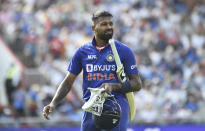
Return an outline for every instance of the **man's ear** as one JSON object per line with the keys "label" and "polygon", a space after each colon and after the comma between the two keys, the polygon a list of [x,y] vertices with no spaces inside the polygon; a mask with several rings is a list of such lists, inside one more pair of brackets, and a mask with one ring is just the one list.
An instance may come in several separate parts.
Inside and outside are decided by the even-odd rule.
{"label": "man's ear", "polygon": [[95,30],[95,25],[93,23],[92,27],[93,33]]}

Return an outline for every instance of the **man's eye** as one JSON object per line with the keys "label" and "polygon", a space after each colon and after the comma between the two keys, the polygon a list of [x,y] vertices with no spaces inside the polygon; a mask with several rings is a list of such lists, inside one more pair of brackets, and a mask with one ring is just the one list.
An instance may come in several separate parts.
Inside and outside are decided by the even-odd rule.
{"label": "man's eye", "polygon": [[111,22],[109,23],[101,23],[102,26],[107,26],[108,25],[113,26],[113,23]]}

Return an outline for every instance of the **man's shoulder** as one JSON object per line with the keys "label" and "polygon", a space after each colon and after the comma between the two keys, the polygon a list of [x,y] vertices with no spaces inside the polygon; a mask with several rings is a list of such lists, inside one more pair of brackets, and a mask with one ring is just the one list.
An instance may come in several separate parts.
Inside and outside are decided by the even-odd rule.
{"label": "man's shoulder", "polygon": [[88,49],[92,46],[92,43],[90,42],[88,42],[83,44],[79,47],[78,47],[77,51],[82,51]]}
{"label": "man's shoulder", "polygon": [[124,50],[128,50],[127,49],[131,50],[130,47],[129,47],[125,44],[117,40],[115,40],[115,44],[117,48]]}
{"label": "man's shoulder", "polygon": [[85,43],[78,48],[82,49],[88,49],[92,46],[92,42],[88,42],[86,43]]}

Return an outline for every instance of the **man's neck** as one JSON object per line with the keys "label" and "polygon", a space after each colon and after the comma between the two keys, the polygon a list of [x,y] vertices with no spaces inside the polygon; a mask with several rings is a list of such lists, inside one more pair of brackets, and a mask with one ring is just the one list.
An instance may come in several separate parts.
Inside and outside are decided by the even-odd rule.
{"label": "man's neck", "polygon": [[109,43],[105,41],[95,37],[96,42],[96,46],[99,47],[104,47]]}

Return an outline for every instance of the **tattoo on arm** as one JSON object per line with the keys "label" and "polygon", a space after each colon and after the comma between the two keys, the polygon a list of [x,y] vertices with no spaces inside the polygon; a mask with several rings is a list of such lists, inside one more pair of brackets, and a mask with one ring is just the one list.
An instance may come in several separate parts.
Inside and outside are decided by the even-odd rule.
{"label": "tattoo on arm", "polygon": [[63,81],[62,81],[57,90],[54,97],[53,96],[52,103],[55,105],[57,105],[68,93],[71,89],[73,83],[76,77],[76,76],[72,74],[68,74],[70,75],[67,75]]}
{"label": "tattoo on arm", "polygon": [[71,89],[71,85],[66,81],[64,80],[59,86],[53,99],[52,102],[56,105],[65,97],[70,90]]}
{"label": "tattoo on arm", "polygon": [[113,87],[111,87],[113,91],[120,92],[121,92],[122,85],[120,84],[122,83],[112,83],[111,86]]}
{"label": "tattoo on arm", "polygon": [[130,82],[132,89],[133,92],[138,91],[142,88],[142,83],[139,73],[137,74],[131,75],[129,76]]}

